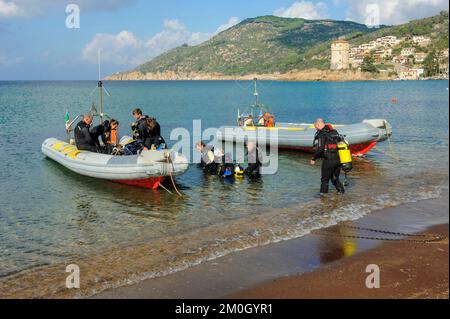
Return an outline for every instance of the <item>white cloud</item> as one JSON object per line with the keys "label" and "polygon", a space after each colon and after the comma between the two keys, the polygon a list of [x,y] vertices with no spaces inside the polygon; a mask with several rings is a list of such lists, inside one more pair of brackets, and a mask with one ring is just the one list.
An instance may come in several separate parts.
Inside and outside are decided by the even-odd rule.
{"label": "white cloud", "polygon": [[216,33],[219,33],[224,31],[234,26],[240,22],[240,19],[237,17],[231,17],[228,21],[227,23],[221,25],[217,28]]}
{"label": "white cloud", "polygon": [[326,4],[322,2],[314,3],[310,1],[295,1],[291,6],[287,8],[283,7],[278,9],[273,12],[275,16],[291,18],[317,19],[322,19],[328,16],[327,12],[328,8]]}
{"label": "white cloud", "polygon": [[20,17],[24,15],[25,13],[16,3],[4,0],[0,0],[0,18],[11,18]]}
{"label": "white cloud", "polygon": [[51,10],[56,9],[64,10],[64,9],[68,4],[73,3],[79,5],[81,12],[100,11],[110,11],[129,6],[133,4],[136,0],[104,0],[100,1],[92,0],[38,0],[0,0],[0,18],[17,18],[34,16],[47,13]]}
{"label": "white cloud", "polygon": [[149,39],[141,39],[137,37],[131,32],[124,30],[115,35],[107,34],[96,34],[92,40],[82,49],[82,60],[92,63],[97,63],[98,50],[101,50],[102,61],[111,64],[124,67],[132,67],[143,63],[171,49],[184,44],[192,45],[197,45],[206,41],[216,34],[234,25],[239,22],[238,18],[233,17],[225,24],[218,27],[216,31],[212,33],[204,32],[192,32],[183,24],[178,20],[165,20],[163,24],[164,29]]}
{"label": "white cloud", "polygon": [[96,63],[97,59],[98,50],[101,50],[102,61],[109,62],[120,65],[128,65],[141,62],[142,57],[142,53],[138,54],[144,48],[144,44],[134,36],[131,32],[125,31],[121,31],[117,35],[103,34],[98,34],[83,48],[82,55],[83,59],[89,62]]}
{"label": "white cloud", "polygon": [[342,0],[338,3],[348,5],[347,19],[365,23],[368,14],[367,9],[369,5],[377,5],[380,13],[380,24],[392,25],[404,23],[414,19],[427,17],[438,14],[442,10],[449,10],[449,5],[448,0]]}
{"label": "white cloud", "polygon": [[0,67],[11,67],[16,65],[22,63],[24,59],[21,57],[12,57],[3,52],[4,53],[0,52]]}

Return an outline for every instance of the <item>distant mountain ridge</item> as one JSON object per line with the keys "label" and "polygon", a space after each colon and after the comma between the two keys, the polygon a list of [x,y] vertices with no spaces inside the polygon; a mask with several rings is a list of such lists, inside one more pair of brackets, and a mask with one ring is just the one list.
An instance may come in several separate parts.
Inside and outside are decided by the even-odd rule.
{"label": "distant mountain ridge", "polygon": [[422,34],[432,31],[434,25],[444,25],[438,32],[440,37],[445,26],[445,20],[448,33],[448,12],[446,17],[442,14],[437,16],[418,20],[400,26],[373,28],[352,21],[313,20],[267,16],[247,19],[236,25],[220,33],[209,40],[197,46],[190,46],[184,45],[171,50],[128,72],[120,73],[107,77],[112,80],[153,79],[206,79],[243,77],[260,74],[283,74],[288,72],[312,69],[325,70],[329,69],[330,59],[330,42],[341,37],[347,39],[352,43],[362,42],[380,35],[390,34],[399,35],[408,32],[416,32]]}

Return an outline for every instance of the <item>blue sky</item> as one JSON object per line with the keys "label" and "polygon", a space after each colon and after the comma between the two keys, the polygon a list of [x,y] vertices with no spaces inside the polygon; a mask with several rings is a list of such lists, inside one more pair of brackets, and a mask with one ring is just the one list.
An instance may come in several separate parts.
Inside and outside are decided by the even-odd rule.
{"label": "blue sky", "polygon": [[[264,15],[275,15],[287,17],[300,17],[313,19],[325,18],[366,22],[369,4],[376,3],[380,11],[380,24],[398,24],[414,19],[433,15],[444,9],[448,11],[448,2],[444,0],[324,0],[320,1],[270,0],[183,0],[105,0],[101,1],[85,0],[0,0],[0,80],[10,80],[95,79],[97,75],[97,52],[101,48],[103,75],[130,69],[169,49],[185,43],[194,45],[206,40],[223,30],[246,18]],[[65,10],[68,3],[78,4],[80,11],[80,28],[67,29],[65,22],[68,15]]]}

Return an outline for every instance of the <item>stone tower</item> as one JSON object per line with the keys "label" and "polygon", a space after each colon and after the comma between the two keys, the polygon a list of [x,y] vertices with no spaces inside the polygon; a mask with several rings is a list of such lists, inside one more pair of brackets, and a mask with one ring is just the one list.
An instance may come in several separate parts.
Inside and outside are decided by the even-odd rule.
{"label": "stone tower", "polygon": [[331,69],[334,70],[339,70],[348,69],[349,67],[349,56],[350,46],[348,41],[342,40],[337,40],[332,42],[331,47]]}

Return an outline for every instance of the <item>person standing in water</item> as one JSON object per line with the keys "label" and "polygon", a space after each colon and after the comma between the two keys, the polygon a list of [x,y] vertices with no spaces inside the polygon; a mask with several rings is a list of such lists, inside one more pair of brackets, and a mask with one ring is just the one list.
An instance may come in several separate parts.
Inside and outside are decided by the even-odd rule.
{"label": "person standing in water", "polygon": [[255,142],[248,142],[246,146],[247,147],[248,157],[248,167],[244,170],[244,174],[251,176],[260,176],[262,163],[261,156],[260,152]]}
{"label": "person standing in water", "polygon": [[202,141],[198,141],[196,144],[196,149],[201,155],[200,161],[200,165],[199,166],[207,173],[211,173],[215,174],[217,171],[217,164],[215,161],[214,151],[214,147],[207,145]]}
{"label": "person standing in water", "polygon": [[314,140],[315,152],[310,162],[311,165],[315,165],[317,159],[321,158],[323,159],[321,171],[321,181],[320,194],[327,194],[329,190],[329,183],[330,179],[338,192],[343,194],[345,191],[344,187],[339,178],[340,176],[341,166],[337,146],[339,135],[337,131],[329,124],[325,124],[325,120],[319,118],[315,121],[314,125],[317,131]]}

